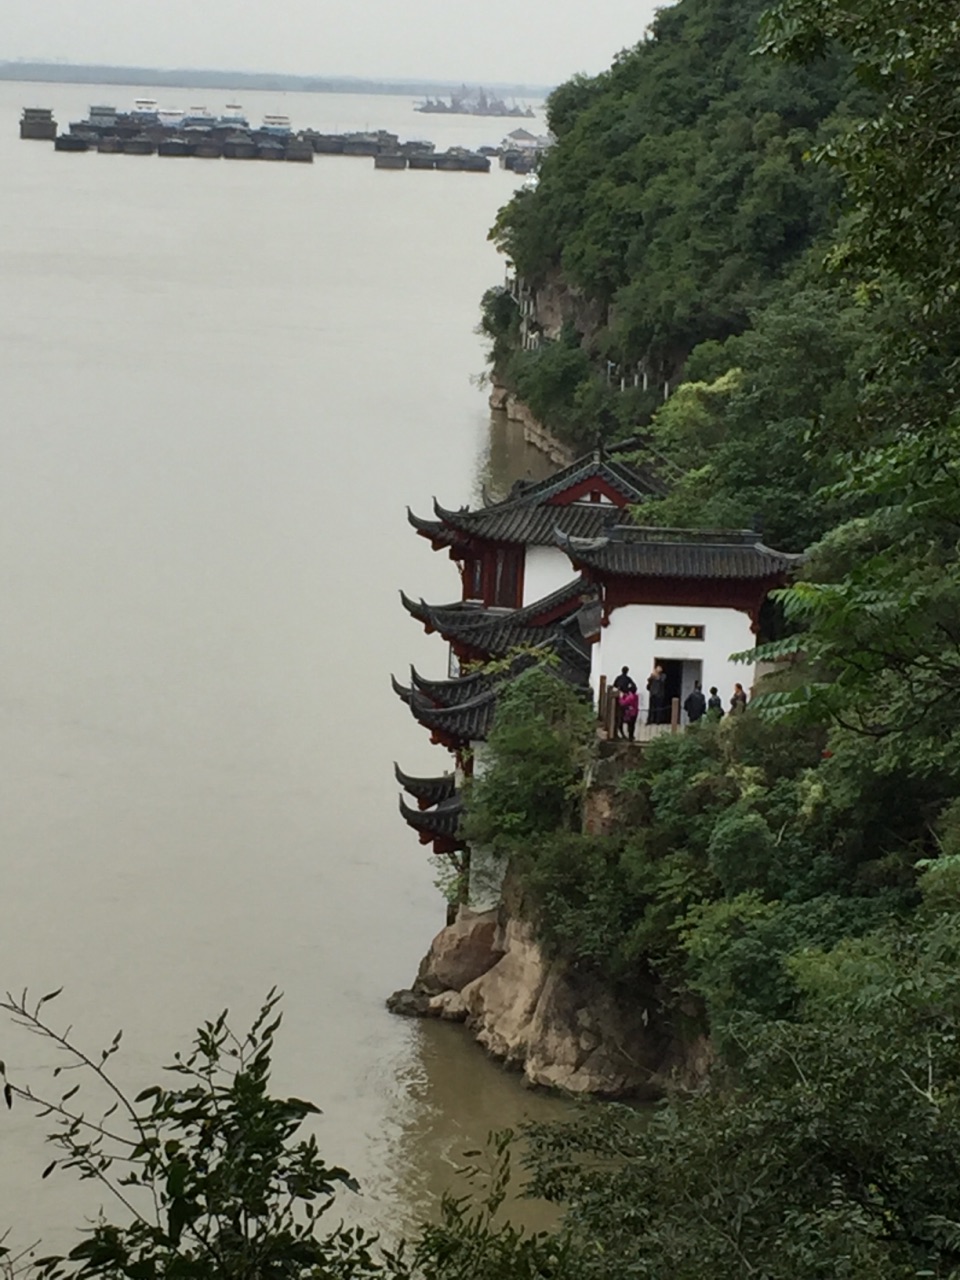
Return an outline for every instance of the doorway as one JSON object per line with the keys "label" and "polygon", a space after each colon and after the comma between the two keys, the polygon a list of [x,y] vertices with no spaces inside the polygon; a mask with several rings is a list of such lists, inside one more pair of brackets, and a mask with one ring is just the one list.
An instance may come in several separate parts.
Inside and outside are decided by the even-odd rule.
{"label": "doorway", "polygon": [[673,698],[679,699],[681,712],[680,723],[684,722],[682,709],[684,701],[694,688],[695,682],[702,680],[702,661],[659,658],[655,658],[655,664],[662,667],[666,680],[667,718],[669,722]]}

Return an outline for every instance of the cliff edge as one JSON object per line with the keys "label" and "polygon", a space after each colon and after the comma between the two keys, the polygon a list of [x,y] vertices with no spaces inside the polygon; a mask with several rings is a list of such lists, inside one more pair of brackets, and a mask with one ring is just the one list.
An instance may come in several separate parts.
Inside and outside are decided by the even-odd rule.
{"label": "cliff edge", "polygon": [[703,1083],[710,1065],[709,1042],[700,1032],[683,1037],[665,1016],[654,986],[631,993],[629,999],[617,998],[595,979],[545,955],[531,924],[505,908],[476,915],[462,909],[456,921],[435,936],[411,989],[395,993],[386,1003],[395,1013],[463,1021],[479,1044],[508,1067],[521,1071],[527,1084],[609,1099],[651,1099],[661,1095],[669,1079],[691,1088]]}

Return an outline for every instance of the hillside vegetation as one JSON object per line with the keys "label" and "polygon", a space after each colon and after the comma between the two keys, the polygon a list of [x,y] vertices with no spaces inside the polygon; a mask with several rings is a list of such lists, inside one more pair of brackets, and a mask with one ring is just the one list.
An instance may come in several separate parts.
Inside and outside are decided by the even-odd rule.
{"label": "hillside vegetation", "polygon": [[[562,804],[546,813],[532,760],[549,761],[552,794],[570,795],[583,785],[579,741],[528,672],[523,697],[503,699],[492,739],[495,762],[472,796],[471,829],[514,860],[544,946],[622,993],[658,981],[666,1020],[709,1027],[716,1057],[709,1092],[670,1099],[650,1124],[615,1108],[534,1135],[534,1185],[567,1207],[562,1241],[576,1252],[576,1265],[527,1275],[810,1278],[960,1277],[960,726],[960,457],[957,181],[960,170],[960,17],[932,0],[786,0],[747,33],[724,0],[683,0],[657,18],[652,37],[600,78],[565,85],[552,102],[559,142],[536,192],[520,196],[502,215],[496,234],[530,278],[561,271],[568,284],[610,303],[607,328],[505,358],[508,375],[532,385],[562,350],[577,353],[584,379],[557,420],[570,438],[626,429],[628,399],[596,377],[595,355],[684,361],[685,382],[649,416],[649,435],[678,478],[670,496],[644,514],[690,525],[759,523],[772,544],[810,551],[803,578],[780,597],[789,635],[762,655],[783,662],[783,676],[742,715],[653,745],[620,784],[615,822],[604,837],[584,835]],[[715,145],[745,102],[754,129],[727,151]],[[755,129],[764,92],[779,142],[761,155]],[[773,172],[761,201],[771,220],[757,219],[756,183]],[[714,166],[732,176],[727,205]]]}
{"label": "hillside vegetation", "polygon": [[[756,0],[682,0],[658,16],[651,37],[602,76],[561,87],[550,102],[558,143],[536,192],[515,199],[495,232],[528,279],[561,279],[606,308],[604,324],[581,334],[572,323],[538,354],[514,351],[518,316],[506,294],[488,294],[483,320],[505,372],[573,440],[624,430],[642,414],[678,481],[653,516],[693,524],[762,522],[771,542],[810,549],[803,577],[780,596],[788,635],[761,654],[784,665],[777,685],[740,714],[655,743],[619,782],[614,817],[603,837],[583,833],[579,814],[596,733],[582,702],[548,672],[528,668],[499,699],[488,767],[470,792],[466,834],[512,864],[543,947],[629,1000],[638,983],[659,991],[659,1019],[679,1038],[709,1030],[715,1055],[707,1088],[668,1096],[652,1116],[623,1107],[588,1107],[570,1125],[534,1128],[524,1156],[531,1191],[558,1206],[558,1226],[531,1236],[502,1223],[511,1136],[497,1138],[490,1163],[471,1151],[473,1181],[491,1174],[486,1202],[453,1197],[410,1246],[391,1254],[326,1213],[347,1174],[320,1161],[315,1138],[297,1134],[312,1105],[268,1095],[273,995],[246,1040],[234,1039],[223,1018],[203,1026],[173,1088],[114,1095],[100,1122],[56,1092],[49,1107],[58,1164],[120,1189],[119,1227],[102,1217],[67,1259],[12,1258],[0,1242],[0,1272],[57,1280],[217,1277],[227,1280],[952,1280],[960,1278],[960,233],[960,14],[942,0],[784,0],[760,21]],[[596,370],[606,357],[685,366],[686,382],[663,404],[613,389]],[[50,993],[31,1010],[8,997],[4,1007],[40,1031]],[[78,1060],[106,1083],[119,1035],[98,1059]],[[5,1080],[6,1106],[39,1097]],[[127,1114],[136,1137],[114,1135]]]}
{"label": "hillside vegetation", "polygon": [[[872,363],[880,315],[821,271],[836,230],[843,178],[832,165],[811,163],[811,152],[832,142],[873,109],[876,91],[839,44],[814,60],[793,63],[756,54],[764,0],[683,0],[659,13],[646,38],[597,78],[579,77],[553,92],[548,115],[558,142],[543,160],[536,189],[519,191],[501,212],[491,234],[528,286],[566,299],[567,324],[537,350],[520,350],[518,309],[508,294],[492,289],[484,299],[483,328],[490,335],[495,372],[560,437],[578,446],[632,434],[651,423],[653,443],[682,477],[670,501],[651,518],[674,523],[760,524],[774,544],[797,550],[825,531],[834,513],[816,493],[836,475],[829,458],[808,448],[810,431],[826,420],[845,426],[854,412],[856,370]],[[760,431],[777,438],[772,452]]]}

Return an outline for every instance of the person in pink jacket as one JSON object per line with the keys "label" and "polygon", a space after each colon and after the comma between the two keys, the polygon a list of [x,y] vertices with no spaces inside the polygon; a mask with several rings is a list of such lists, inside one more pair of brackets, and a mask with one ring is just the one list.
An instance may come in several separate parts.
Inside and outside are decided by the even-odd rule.
{"label": "person in pink jacket", "polygon": [[635,687],[633,689],[619,694],[618,699],[622,726],[626,731],[626,735],[629,740],[634,740],[636,725],[639,713],[639,697]]}

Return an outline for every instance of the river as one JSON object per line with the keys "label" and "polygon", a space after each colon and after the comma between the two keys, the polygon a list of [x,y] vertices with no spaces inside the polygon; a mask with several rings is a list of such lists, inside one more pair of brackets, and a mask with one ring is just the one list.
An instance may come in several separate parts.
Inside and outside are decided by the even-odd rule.
{"label": "river", "polygon": [[[65,989],[50,1014],[92,1050],[125,1029],[118,1078],[134,1089],[151,1083],[200,1021],[228,1006],[242,1028],[272,985],[286,993],[274,1086],[317,1101],[322,1152],[360,1178],[364,1195],[344,1212],[392,1231],[432,1212],[464,1149],[481,1144],[490,1128],[564,1112],[563,1104],[530,1094],[468,1043],[459,1028],[402,1021],[385,1013],[383,997],[408,981],[444,913],[425,852],[398,816],[393,760],[410,772],[440,772],[448,762],[389,691],[390,670],[444,675],[443,643],[424,636],[399,607],[398,588],[439,601],[459,594],[455,568],[406,526],[405,504],[428,513],[433,493],[450,506],[476,499],[481,484],[544,467],[492,422],[474,378],[483,368],[477,300],[504,270],[485,233],[518,180],[510,174],[378,173],[370,160],[320,156],[313,166],[67,154],[16,137],[21,105],[52,106],[63,127],[96,100],[128,105],[141,91],[173,105],[223,107],[224,94],[0,82],[0,383],[3,393],[0,487],[0,846],[4,910],[0,941],[0,988]],[[94,1202],[59,1171],[41,1185],[42,1127],[21,1107],[0,1118],[0,1228],[61,1248]],[[513,122],[417,116],[407,98],[243,93],[251,119],[276,111],[323,130],[381,127],[447,144],[496,144]],[[57,1059],[47,1046],[0,1024],[0,1052],[14,1080],[40,1082]]]}

